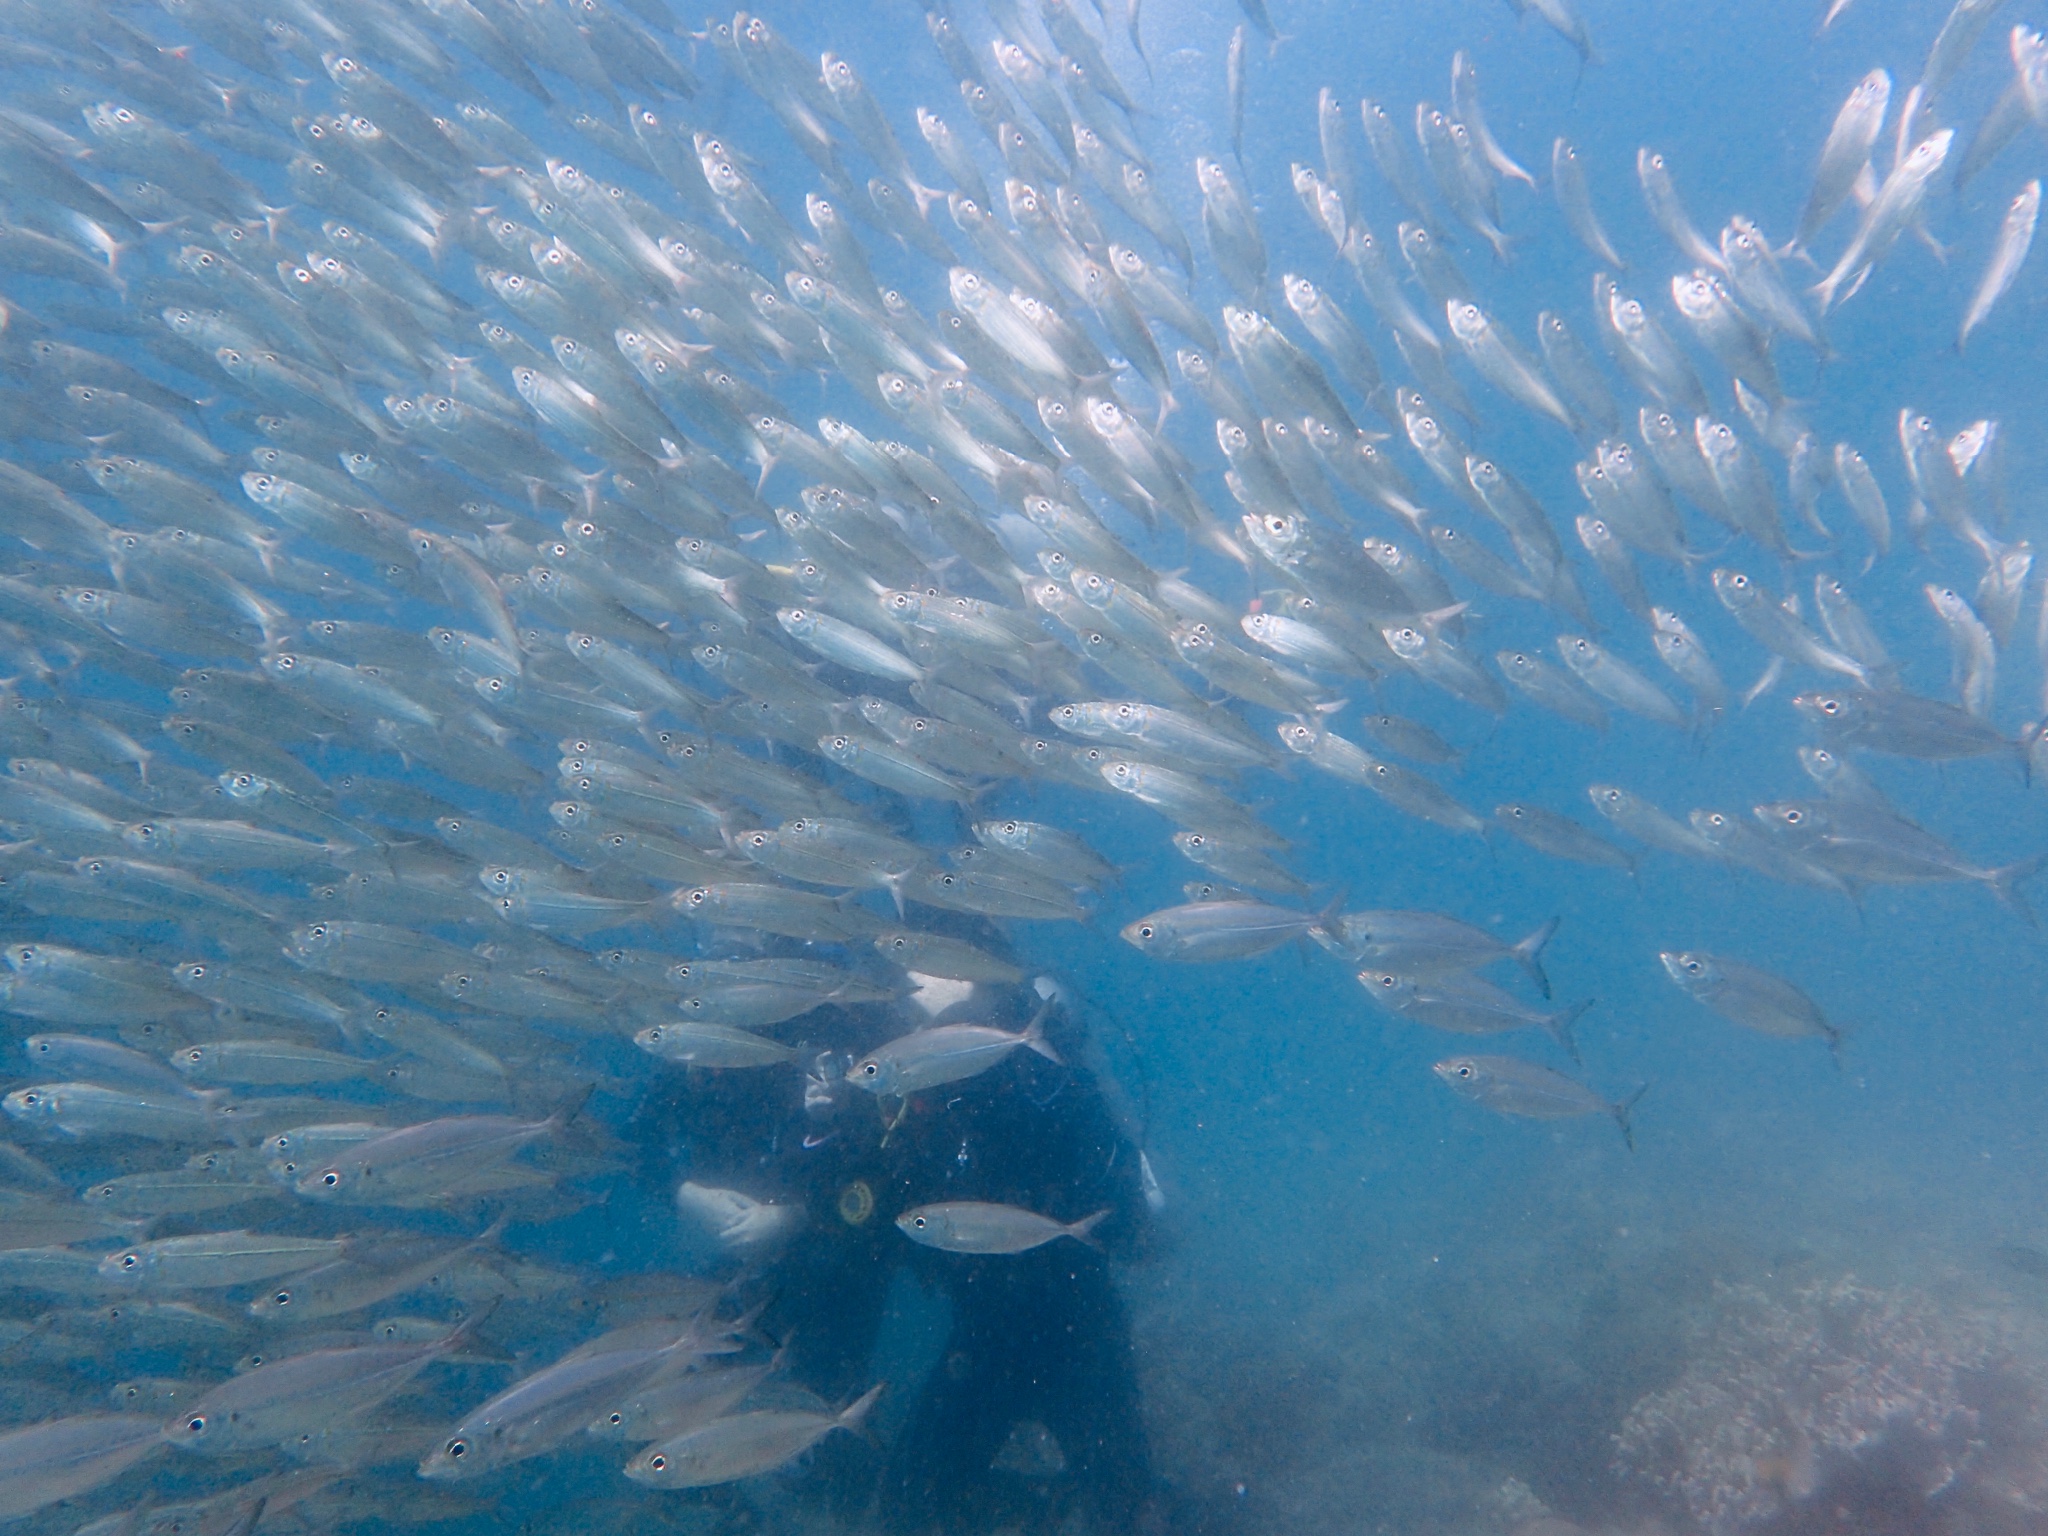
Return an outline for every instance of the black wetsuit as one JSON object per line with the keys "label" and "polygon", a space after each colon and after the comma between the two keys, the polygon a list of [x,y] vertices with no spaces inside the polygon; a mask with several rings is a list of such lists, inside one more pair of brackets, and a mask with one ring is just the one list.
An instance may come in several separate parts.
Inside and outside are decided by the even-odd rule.
{"label": "black wetsuit", "polygon": [[[981,1528],[1060,1515],[1078,1501],[1101,1530],[1128,1531],[1152,1489],[1126,1315],[1110,1274],[1109,1256],[1128,1257],[1140,1243],[1146,1212],[1137,1160],[1090,1073],[1020,1048],[981,1076],[899,1100],[879,1100],[841,1079],[849,1062],[913,1026],[899,1009],[822,1010],[802,1021],[807,1053],[831,1050],[830,1104],[805,1107],[798,1083],[749,1073],[677,1072],[647,1109],[662,1140],[686,1162],[680,1175],[806,1206],[807,1223],[760,1279],[769,1303],[763,1329],[791,1339],[788,1376],[831,1402],[845,1402],[871,1385],[872,1352],[893,1276],[902,1268],[951,1304],[951,1332],[889,1453],[876,1490],[873,1452],[850,1443],[821,1446],[821,1471],[842,1514],[853,1514],[873,1496],[885,1528],[913,1532]],[[1012,1203],[1068,1222],[1108,1208],[1089,1245],[1065,1237],[1020,1255],[979,1257],[932,1250],[908,1240],[894,1222],[909,1207],[948,1199]],[[1036,1481],[992,1466],[1020,1422],[1042,1423],[1057,1443],[1065,1469]],[[1046,1033],[1069,1062],[1082,1026],[1053,1013]]]}

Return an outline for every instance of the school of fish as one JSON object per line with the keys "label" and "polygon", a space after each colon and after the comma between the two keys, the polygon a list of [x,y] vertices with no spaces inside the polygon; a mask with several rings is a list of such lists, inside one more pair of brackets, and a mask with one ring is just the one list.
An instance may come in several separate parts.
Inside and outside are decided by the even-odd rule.
{"label": "school of fish", "polygon": [[[1631,171],[1488,119],[1473,58],[1448,44],[1440,102],[1393,102],[1354,78],[1297,105],[1290,167],[1245,164],[1246,80],[1285,38],[1260,0],[1213,53],[1229,115],[1190,164],[1147,142],[1150,30],[1135,0],[964,0],[924,18],[958,96],[899,101],[762,14],[683,19],[659,0],[8,0],[0,4],[0,747],[0,992],[11,1074],[0,1163],[0,1340],[11,1375],[60,1381],[70,1360],[139,1362],[111,1394],[0,1428],[0,1521],[73,1501],[79,1531],[134,1533],[444,1519],[529,1457],[598,1457],[645,1490],[693,1489],[773,1472],[871,1409],[809,1398],[715,1280],[616,1281],[517,1258],[500,1236],[574,1214],[619,1157],[585,1100],[629,1101],[675,1070],[754,1073],[764,1095],[807,1091],[791,1023],[817,1007],[1026,982],[1025,969],[934,915],[1119,927],[1133,965],[1246,962],[1293,945],[1328,984],[1420,1027],[1523,1045],[1442,1059],[1440,1084],[1502,1116],[1613,1119],[1633,1147],[1639,1087],[1626,1061],[1586,1061],[1542,964],[1556,921],[1511,940],[1445,912],[1375,909],[1302,878],[1265,808],[1317,774],[1396,816],[1639,880],[1666,858],[1713,864],[1851,903],[1872,886],[1977,883],[2024,922],[2040,848],[1971,853],[1895,809],[1869,765],[1896,757],[2048,778],[2048,736],[2010,679],[2048,639],[2030,543],[2011,526],[1999,417],[1935,422],[1901,381],[1892,441],[1829,441],[1802,414],[1835,311],[1932,233],[1943,193],[2048,123],[2048,41],[1959,0],[1914,82],[1874,68],[1810,140],[1813,179],[1703,228],[1680,192],[1681,155],[1646,145],[1631,170],[1665,247],[1622,251],[1607,230]],[[1693,809],[1596,782],[1579,804],[1465,802],[1457,737],[1658,728],[1643,750],[1696,755],[1769,711],[1800,716],[1807,741],[1781,781]],[[1690,1000],[1741,1028],[1838,1049],[1843,1031],[1800,985],[1678,933],[1653,961]],[[952,1017],[881,1041],[846,1076],[888,1106],[1050,1048],[1041,1033]],[[1119,868],[1045,812],[1080,795],[1186,859],[1187,900],[1114,923]],[[1087,1237],[1100,1215],[948,1201],[895,1218],[906,1242],[981,1256]],[[1944,275],[1961,350],[2026,274],[2039,179],[2015,188],[1982,273]],[[740,1257],[787,1235],[775,1194],[682,1182],[675,1218]],[[1522,329],[1521,229],[1556,216],[1583,258]],[[1489,441],[1510,418],[1572,462],[1581,500],[1545,503]],[[1880,578],[1925,590],[1925,633],[1881,636],[1858,593]],[[95,1497],[149,1457],[190,1459],[185,1503]],[[1571,0],[1508,0],[1579,55],[1600,57]],[[2011,81],[1994,103],[1953,98],[1977,47],[2009,50]],[[762,120],[748,143],[705,128],[714,77]],[[479,1360],[500,1379],[468,1402],[417,1385]],[[1946,688],[1909,687],[1899,656],[1945,649]]]}

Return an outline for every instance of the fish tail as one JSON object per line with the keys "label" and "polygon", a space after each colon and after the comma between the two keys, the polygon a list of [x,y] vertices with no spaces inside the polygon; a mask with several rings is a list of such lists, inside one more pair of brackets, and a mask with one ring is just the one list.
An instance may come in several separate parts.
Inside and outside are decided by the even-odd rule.
{"label": "fish tail", "polygon": [[1151,1165],[1148,1152],[1140,1147],[1138,1154],[1141,1189],[1148,1208],[1156,1213],[1165,1209],[1167,1202],[1166,1196]]}
{"label": "fish tail", "polygon": [[430,1346],[436,1353],[445,1353],[469,1341],[480,1327],[494,1315],[505,1299],[501,1296],[494,1296],[482,1306],[461,1319],[453,1328]]}
{"label": "fish tail", "polygon": [[2038,922],[2030,906],[2017,888],[2018,882],[2032,877],[2048,867],[2048,854],[2038,854],[2029,858],[1989,871],[1985,878],[1994,895],[2003,903],[2014,910],[2031,927],[2038,927]]}
{"label": "fish tail", "polygon": [[587,1104],[597,1085],[594,1079],[574,1090],[547,1118],[546,1129],[550,1134],[560,1131],[576,1120]]}
{"label": "fish tail", "polygon": [[1636,1150],[1632,1122],[1632,1112],[1638,1103],[1649,1090],[1651,1084],[1645,1083],[1627,1098],[1609,1106],[1609,1111],[1617,1121],[1628,1149],[1632,1153]]}
{"label": "fish tail", "polygon": [[1579,1019],[1595,1005],[1597,998],[1589,998],[1576,1005],[1545,1017],[1544,1026],[1570,1056],[1574,1063],[1581,1063],[1581,1056],[1572,1032],[1573,1027]]}
{"label": "fish tail", "polygon": [[861,1434],[866,1417],[887,1386],[887,1382],[879,1382],[843,1410],[837,1417],[835,1426]]}
{"label": "fish tail", "polygon": [[1552,996],[1551,984],[1541,962],[1542,953],[1560,926],[1562,918],[1554,916],[1515,944],[1511,950],[1516,962],[1523,967],[1546,999]]}
{"label": "fish tail", "polygon": [[911,871],[891,872],[883,876],[883,884],[892,897],[899,919],[907,921],[907,916],[903,891],[904,882],[908,879]]}
{"label": "fish tail", "polygon": [[1776,686],[1786,668],[1783,656],[1774,656],[1753,684],[1741,696],[1741,705],[1745,710]]}
{"label": "fish tail", "polygon": [[243,1509],[234,1521],[225,1530],[222,1536],[251,1536],[267,1509],[269,1494],[257,1496],[250,1505]]}
{"label": "fish tail", "polygon": [[[755,1328],[775,1298],[770,1298],[759,1302],[723,1327],[724,1336],[760,1338]],[[686,1339],[693,1337],[696,1325],[700,1318],[694,1318],[682,1337]],[[794,1329],[782,1339],[781,1349],[786,1349],[790,1340],[794,1337]]]}
{"label": "fish tail", "polygon": [[1091,1247],[1099,1247],[1092,1237],[1093,1230],[1113,1213],[1113,1207],[1105,1207],[1087,1216],[1067,1225],[1062,1229],[1065,1234],[1085,1243]]}
{"label": "fish tail", "polygon": [[1053,1001],[1049,999],[1042,1003],[1023,1032],[1022,1043],[1028,1048],[1055,1064],[1063,1064],[1063,1059],[1046,1037],[1043,1029],[1044,1021],[1054,1006]]}
{"label": "fish tail", "polygon": [[1343,904],[1352,899],[1352,888],[1347,885],[1325,902],[1309,928],[1310,934],[1326,934],[1341,946],[1343,942]]}

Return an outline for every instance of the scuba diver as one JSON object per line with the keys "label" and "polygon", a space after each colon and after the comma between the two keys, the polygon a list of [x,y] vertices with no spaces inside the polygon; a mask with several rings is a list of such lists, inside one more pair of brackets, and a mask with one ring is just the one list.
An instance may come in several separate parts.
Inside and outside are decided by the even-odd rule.
{"label": "scuba diver", "polygon": [[[877,1453],[842,1436],[819,1448],[816,1476],[841,1519],[871,1515],[884,1530],[917,1533],[1058,1525],[1079,1509],[1092,1530],[1130,1532],[1157,1524],[1160,1493],[1149,1464],[1128,1321],[1109,1266],[1139,1254],[1159,1191],[1137,1142],[1137,1125],[1067,992],[1044,976],[1021,986],[931,982],[902,1004],[830,1006],[803,1017],[807,1071],[801,1094],[749,1072],[693,1072],[673,1078],[675,1092],[646,1106],[643,1139],[660,1139],[670,1188],[677,1175],[742,1188],[755,1197],[803,1207],[805,1218],[756,1276],[764,1333],[786,1343],[789,1377],[829,1402],[848,1402],[876,1381],[875,1345],[896,1276],[905,1271],[926,1296],[942,1296],[951,1318],[943,1348],[921,1382],[891,1382],[891,1394],[915,1393],[876,1474]],[[1043,1046],[1013,1049],[987,1071],[898,1099],[864,1090],[858,1068],[875,1049],[924,1025],[964,1021],[1043,1033]],[[970,1200],[1022,1207],[1064,1223],[1106,1212],[1081,1241],[1063,1237],[1018,1254],[983,1255],[943,1251],[906,1240],[896,1219],[914,1206]]]}

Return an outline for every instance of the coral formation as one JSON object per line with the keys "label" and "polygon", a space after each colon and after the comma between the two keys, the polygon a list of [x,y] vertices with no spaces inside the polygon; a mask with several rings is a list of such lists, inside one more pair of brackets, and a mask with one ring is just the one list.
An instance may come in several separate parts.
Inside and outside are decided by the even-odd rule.
{"label": "coral formation", "polygon": [[2048,1346],[2038,1325],[2008,1310],[1962,1305],[1915,1290],[1880,1290],[1846,1279],[1774,1291],[1751,1285],[1718,1285],[1710,1314],[1677,1381],[1635,1403],[1615,1437],[1617,1474],[1668,1498],[1710,1536],[1805,1528],[1809,1523],[1859,1529],[1955,1528],[1955,1515],[1970,1510],[1976,1528],[2033,1527],[2048,1509]]}

